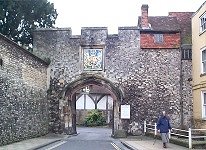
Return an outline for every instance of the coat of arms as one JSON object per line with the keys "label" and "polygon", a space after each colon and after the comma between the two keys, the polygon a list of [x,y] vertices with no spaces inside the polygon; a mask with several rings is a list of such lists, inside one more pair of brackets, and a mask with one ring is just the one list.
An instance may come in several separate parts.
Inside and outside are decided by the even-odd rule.
{"label": "coat of arms", "polygon": [[103,50],[101,49],[84,49],[83,56],[83,64],[84,70],[102,70],[103,62]]}

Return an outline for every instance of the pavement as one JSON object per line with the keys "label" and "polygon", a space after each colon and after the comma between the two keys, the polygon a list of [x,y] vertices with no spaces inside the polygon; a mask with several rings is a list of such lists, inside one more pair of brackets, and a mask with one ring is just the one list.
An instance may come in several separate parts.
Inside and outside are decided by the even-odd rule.
{"label": "pavement", "polygon": [[[48,145],[65,139],[69,137],[68,135],[50,134],[48,134],[48,135],[36,138],[34,138],[22,141],[7,145],[3,146],[0,146],[0,150],[36,150],[43,147]],[[130,137],[122,139],[120,139],[121,143],[125,145],[128,148],[132,150],[161,150],[165,148],[162,148],[162,142],[159,140],[154,141],[154,139],[148,137],[142,136],[138,136],[140,137]],[[169,143],[168,144],[168,150],[184,150],[189,149],[184,147]]]}
{"label": "pavement", "polygon": [[32,138],[32,139],[25,140],[18,142],[3,146],[0,146],[0,150],[36,150],[47,145],[63,140],[64,140],[64,139],[69,137],[69,135],[57,134],[47,134],[47,135],[36,138]]}
{"label": "pavement", "polygon": [[[139,136],[138,138],[130,138],[120,139],[123,144],[127,147],[132,150],[165,150],[165,148],[163,148],[163,145],[161,140],[156,140],[155,142],[154,138],[147,137],[143,136]],[[188,148],[177,145],[171,143],[167,143],[167,147],[166,150],[188,150]]]}

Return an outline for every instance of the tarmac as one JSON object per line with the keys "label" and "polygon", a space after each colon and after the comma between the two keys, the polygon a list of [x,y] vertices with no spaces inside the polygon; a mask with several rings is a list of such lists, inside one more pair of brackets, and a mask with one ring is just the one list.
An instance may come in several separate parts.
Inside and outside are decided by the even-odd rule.
{"label": "tarmac", "polygon": [[[48,135],[36,138],[34,138],[18,142],[0,147],[0,150],[36,150],[52,143],[60,141],[70,137],[67,135],[49,134]],[[140,137],[131,137],[120,139],[121,142],[128,148],[132,150],[160,150],[164,149],[164,150],[166,149],[162,147],[162,143],[161,140],[155,140],[152,138],[142,136]],[[169,143],[168,142],[166,150],[167,149],[170,150],[184,150],[189,149],[184,147]]]}

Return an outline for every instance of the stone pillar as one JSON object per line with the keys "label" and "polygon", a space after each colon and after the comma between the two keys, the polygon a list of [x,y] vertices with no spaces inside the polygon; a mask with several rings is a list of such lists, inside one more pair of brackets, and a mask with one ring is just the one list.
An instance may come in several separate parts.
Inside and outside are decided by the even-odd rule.
{"label": "stone pillar", "polygon": [[70,135],[70,134],[74,134],[78,133],[76,131],[76,108],[75,106],[76,102],[74,98],[76,97],[74,96],[71,98],[68,97],[68,99],[66,98],[67,99],[63,102],[60,102],[60,103],[62,106],[62,110],[60,111],[61,115],[61,120],[62,128],[64,133]]}

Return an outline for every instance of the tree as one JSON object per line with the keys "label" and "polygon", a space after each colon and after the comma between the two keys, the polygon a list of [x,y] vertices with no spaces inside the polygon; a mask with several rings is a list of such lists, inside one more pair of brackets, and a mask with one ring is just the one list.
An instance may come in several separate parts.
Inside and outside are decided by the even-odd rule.
{"label": "tree", "polygon": [[54,5],[46,0],[0,0],[0,33],[8,37],[12,40],[18,43],[19,45],[27,47],[27,48],[32,47],[33,39],[32,35],[32,31],[37,28],[49,28],[54,27],[55,21],[57,17],[57,13],[55,8],[54,10]]}

